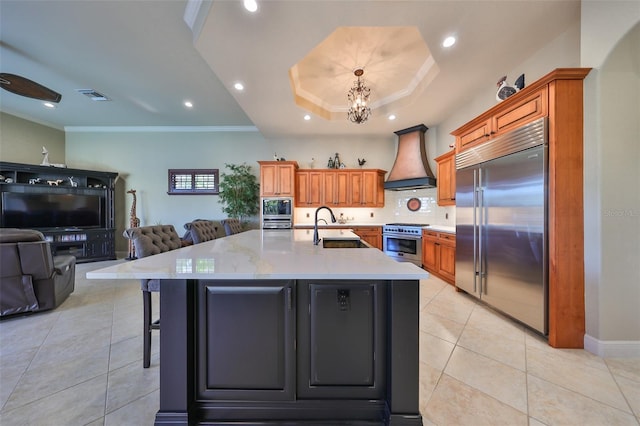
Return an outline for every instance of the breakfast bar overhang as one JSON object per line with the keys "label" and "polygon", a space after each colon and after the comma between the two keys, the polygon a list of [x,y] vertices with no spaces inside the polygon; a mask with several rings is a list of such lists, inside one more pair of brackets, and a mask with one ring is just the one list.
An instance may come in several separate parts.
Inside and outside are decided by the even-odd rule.
{"label": "breakfast bar overhang", "polygon": [[[229,424],[253,425],[422,425],[418,402],[419,279],[429,278],[427,273],[413,264],[396,262],[375,248],[326,248],[312,243],[312,230],[274,231],[254,230],[90,272],[87,278],[156,278],[161,280],[160,309],[162,319],[160,346],[160,409],[156,416],[155,425]],[[320,238],[357,239],[354,233],[338,230],[320,230]]]}

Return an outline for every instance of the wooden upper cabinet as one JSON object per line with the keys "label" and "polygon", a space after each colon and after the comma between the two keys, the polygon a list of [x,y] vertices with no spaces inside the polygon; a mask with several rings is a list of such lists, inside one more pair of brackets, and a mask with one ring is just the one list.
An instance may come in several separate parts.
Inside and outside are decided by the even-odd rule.
{"label": "wooden upper cabinet", "polygon": [[548,91],[547,86],[542,86],[531,92],[519,93],[497,105],[486,113],[451,133],[456,137],[456,151],[459,153],[484,142],[503,133],[547,115],[548,111]]}
{"label": "wooden upper cabinet", "polygon": [[332,171],[324,173],[324,183],[323,187],[324,199],[324,204],[330,207],[348,207],[350,203],[350,188],[349,172],[345,171]]}
{"label": "wooden upper cabinet", "polygon": [[472,128],[466,129],[460,135],[456,137],[456,148],[460,151],[472,146],[476,145],[487,140],[491,137],[492,128],[491,126],[492,120],[488,119],[475,124]]}
{"label": "wooden upper cabinet", "polygon": [[323,180],[324,176],[321,171],[309,170],[302,170],[297,172],[296,173],[296,189],[295,206],[300,207],[317,207],[321,205],[323,200],[324,181]]}
{"label": "wooden upper cabinet", "polygon": [[441,206],[455,205],[456,189],[456,183],[455,150],[452,150],[434,159],[436,160],[437,166],[437,204]]}
{"label": "wooden upper cabinet", "polygon": [[260,165],[260,196],[295,197],[295,173],[298,167],[297,162],[293,161],[257,161]]}
{"label": "wooden upper cabinet", "polygon": [[503,110],[496,112],[492,118],[492,131],[497,135],[513,129],[547,115],[548,101],[547,86],[541,88],[537,91],[524,97],[516,103]]}
{"label": "wooden upper cabinet", "polygon": [[300,207],[318,207],[324,205],[331,207],[384,207],[384,178],[386,171],[377,169],[301,169],[296,172],[296,197],[295,206]]}
{"label": "wooden upper cabinet", "polygon": [[351,199],[351,205],[354,207],[384,207],[384,176],[385,172],[382,170],[357,170],[355,171],[350,171]]}

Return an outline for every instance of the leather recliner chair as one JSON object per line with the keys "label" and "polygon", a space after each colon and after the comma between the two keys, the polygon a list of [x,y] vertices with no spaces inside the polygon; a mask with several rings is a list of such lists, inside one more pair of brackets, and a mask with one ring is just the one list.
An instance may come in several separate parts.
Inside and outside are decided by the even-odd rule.
{"label": "leather recliner chair", "polygon": [[34,230],[10,228],[0,228],[0,316],[5,317],[10,315],[48,310],[56,308],[75,290],[75,271],[76,257],[69,255],[61,255],[53,256],[50,244],[41,232]]}

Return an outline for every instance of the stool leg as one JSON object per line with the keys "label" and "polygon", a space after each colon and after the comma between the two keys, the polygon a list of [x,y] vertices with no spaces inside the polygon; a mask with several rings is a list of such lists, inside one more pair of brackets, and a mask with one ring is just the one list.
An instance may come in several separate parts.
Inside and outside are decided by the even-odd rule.
{"label": "stool leg", "polygon": [[150,365],[151,347],[152,315],[152,307],[151,292],[147,291],[142,291],[143,299],[143,324],[144,328],[143,333],[143,367],[147,369]]}

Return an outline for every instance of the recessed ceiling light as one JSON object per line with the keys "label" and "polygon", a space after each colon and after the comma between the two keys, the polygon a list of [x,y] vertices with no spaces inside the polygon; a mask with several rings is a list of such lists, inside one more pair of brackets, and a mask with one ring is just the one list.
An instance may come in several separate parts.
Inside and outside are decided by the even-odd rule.
{"label": "recessed ceiling light", "polygon": [[243,3],[246,10],[250,12],[256,12],[258,7],[257,2],[256,0],[244,0]]}
{"label": "recessed ceiling light", "polygon": [[49,102],[44,102],[43,105],[48,108],[55,108],[55,105],[53,103]]}
{"label": "recessed ceiling light", "polygon": [[234,84],[234,88],[238,91],[240,91],[244,90],[244,87],[242,83],[238,82]]}
{"label": "recessed ceiling light", "polygon": [[394,120],[396,119],[396,115],[392,114],[391,113],[388,117],[389,120]]}
{"label": "recessed ceiling light", "polygon": [[188,108],[192,108],[193,107],[193,103],[189,101],[185,101],[184,104],[184,106]]}
{"label": "recessed ceiling light", "polygon": [[311,117],[309,114],[305,114],[303,118],[304,118],[304,120],[308,121],[312,118]]}
{"label": "recessed ceiling light", "polygon": [[444,48],[445,47],[449,47],[453,46],[456,42],[456,38],[452,36],[448,36],[450,37],[445,38],[442,44]]}

